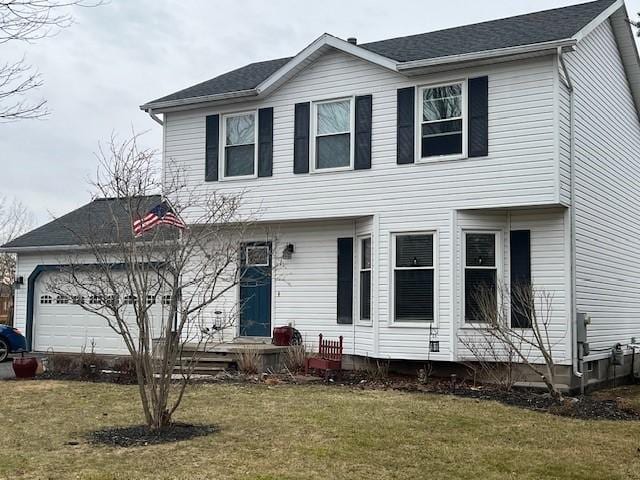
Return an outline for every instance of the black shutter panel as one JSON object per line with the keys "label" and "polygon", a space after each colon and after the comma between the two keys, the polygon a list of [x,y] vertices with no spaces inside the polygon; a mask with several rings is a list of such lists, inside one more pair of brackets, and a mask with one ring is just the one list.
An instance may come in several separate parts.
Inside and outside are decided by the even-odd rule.
{"label": "black shutter panel", "polygon": [[273,160],[273,107],[263,108],[258,110],[258,177],[267,177],[272,176]]}
{"label": "black shutter panel", "polygon": [[469,79],[468,84],[469,107],[468,136],[468,156],[473,157],[488,156],[488,76]]}
{"label": "black shutter panel", "polygon": [[408,87],[397,90],[397,164],[407,164],[414,163],[415,159],[415,87]]}
{"label": "black shutter panel", "polygon": [[309,173],[309,145],[310,105],[307,101],[306,103],[299,103],[295,105],[294,136],[294,174]]}
{"label": "black shutter panel", "polygon": [[353,238],[338,238],[337,243],[337,324],[351,324],[353,320]]}
{"label": "black shutter panel", "polygon": [[515,328],[531,328],[530,316],[526,314],[527,310],[533,308],[533,300],[530,295],[531,289],[530,230],[510,231],[510,267],[511,271],[510,278],[511,300],[511,325]]}
{"label": "black shutter panel", "polygon": [[219,115],[211,115],[206,117],[206,128],[205,141],[206,145],[205,150],[205,181],[218,181],[219,133]]}
{"label": "black shutter panel", "polygon": [[372,125],[372,95],[366,95],[355,97],[355,154],[354,167],[356,170],[363,169],[371,169]]}

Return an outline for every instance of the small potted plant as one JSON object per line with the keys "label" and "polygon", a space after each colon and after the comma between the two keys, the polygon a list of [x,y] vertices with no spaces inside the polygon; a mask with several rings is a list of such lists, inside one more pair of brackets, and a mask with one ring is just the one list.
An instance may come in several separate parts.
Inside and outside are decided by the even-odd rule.
{"label": "small potted plant", "polygon": [[34,357],[25,357],[24,355],[25,351],[21,351],[21,357],[14,357],[13,360],[12,365],[16,378],[21,379],[34,378],[38,367],[38,360]]}

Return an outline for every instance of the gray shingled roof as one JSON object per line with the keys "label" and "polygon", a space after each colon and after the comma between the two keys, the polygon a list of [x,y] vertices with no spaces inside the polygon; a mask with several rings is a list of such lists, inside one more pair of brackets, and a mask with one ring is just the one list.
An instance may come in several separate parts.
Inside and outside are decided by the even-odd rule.
{"label": "gray shingled roof", "polygon": [[[400,62],[429,59],[525,45],[529,45],[571,38],[591,21],[616,1],[614,0],[597,0],[597,1],[474,24],[421,34],[401,37],[358,45],[365,49]],[[253,89],[288,62],[292,57],[250,64],[206,81],[152,101],[148,104],[172,101]]]}
{"label": "gray shingled roof", "polygon": [[[115,242],[118,238],[122,239],[131,238],[132,232],[131,218],[127,211],[126,204],[122,199],[97,199],[73,211],[19,237],[2,246],[4,248],[38,247],[47,246],[70,246],[84,243],[78,239],[89,238],[93,241],[99,241],[106,244]],[[160,202],[161,198],[158,194],[153,196],[139,197],[135,198],[134,205],[136,216],[144,214]],[[112,221],[116,217],[116,222]]]}

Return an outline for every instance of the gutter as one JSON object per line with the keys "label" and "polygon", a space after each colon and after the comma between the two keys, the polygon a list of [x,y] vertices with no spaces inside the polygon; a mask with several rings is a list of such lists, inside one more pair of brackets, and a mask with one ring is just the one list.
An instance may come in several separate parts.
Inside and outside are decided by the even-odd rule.
{"label": "gutter", "polygon": [[164,124],[163,120],[162,120],[155,114],[151,108],[150,108],[146,110],[146,111],[153,120],[160,125],[163,126]]}
{"label": "gutter", "polygon": [[[576,221],[575,196],[575,110],[574,87],[567,67],[565,62],[563,49],[559,46],[557,51],[560,67],[564,74],[564,78],[563,82],[568,89],[569,95],[570,137],[570,251],[570,259],[571,263],[570,270],[570,279],[571,315],[569,324],[571,331],[572,370],[574,375],[581,380],[581,393],[584,393],[584,387],[583,364],[584,360],[580,360],[577,345],[577,309],[576,292],[577,288],[576,271]],[[563,79],[562,74],[559,78]]]}

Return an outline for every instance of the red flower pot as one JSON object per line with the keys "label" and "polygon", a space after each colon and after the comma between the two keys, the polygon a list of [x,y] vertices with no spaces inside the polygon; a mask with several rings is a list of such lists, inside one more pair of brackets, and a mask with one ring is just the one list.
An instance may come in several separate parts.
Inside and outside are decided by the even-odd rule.
{"label": "red flower pot", "polygon": [[12,364],[13,368],[16,378],[23,379],[30,378],[34,378],[35,376],[38,365],[37,359],[33,357],[22,357],[18,358],[14,358]]}

